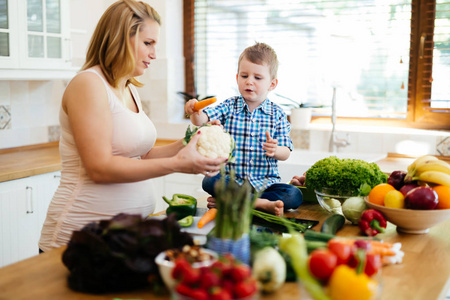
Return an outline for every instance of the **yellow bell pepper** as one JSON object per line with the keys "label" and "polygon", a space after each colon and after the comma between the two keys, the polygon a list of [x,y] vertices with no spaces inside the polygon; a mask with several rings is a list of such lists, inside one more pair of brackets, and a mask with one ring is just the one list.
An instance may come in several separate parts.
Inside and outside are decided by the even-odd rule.
{"label": "yellow bell pepper", "polygon": [[334,271],[330,279],[328,289],[331,299],[336,300],[370,300],[375,299],[376,293],[377,293],[378,283],[363,273],[357,274],[355,270],[345,265],[339,265]]}

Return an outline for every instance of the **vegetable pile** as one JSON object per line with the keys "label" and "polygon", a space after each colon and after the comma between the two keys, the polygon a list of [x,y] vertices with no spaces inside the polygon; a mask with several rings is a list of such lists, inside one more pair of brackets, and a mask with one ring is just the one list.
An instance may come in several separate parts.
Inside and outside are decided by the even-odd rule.
{"label": "vegetable pile", "polygon": [[370,189],[380,183],[385,183],[388,176],[381,171],[377,164],[355,159],[340,159],[335,156],[322,159],[316,162],[306,173],[305,186],[314,190],[321,191],[326,188],[328,194],[356,196],[357,195],[364,195],[368,193]]}
{"label": "vegetable pile", "polygon": [[197,144],[197,149],[200,154],[206,157],[211,158],[228,158],[228,162],[232,162],[234,157],[233,155],[235,147],[235,143],[234,140],[229,133],[225,132],[221,126],[217,125],[212,125],[208,124],[200,127],[195,127],[191,130],[190,124],[187,128],[183,142],[186,145],[195,134],[201,129],[201,134]]}
{"label": "vegetable pile", "polygon": [[68,279],[69,287],[77,291],[92,293],[100,293],[124,291],[149,286],[149,278],[155,278],[155,282],[150,282],[155,288],[162,285],[157,266],[154,260],[159,253],[168,249],[181,248],[185,245],[193,245],[192,237],[187,233],[182,233],[173,213],[163,220],[153,219],[143,220],[140,215],[118,214],[111,219],[89,223],[79,231],[74,232],[61,259],[70,272]]}

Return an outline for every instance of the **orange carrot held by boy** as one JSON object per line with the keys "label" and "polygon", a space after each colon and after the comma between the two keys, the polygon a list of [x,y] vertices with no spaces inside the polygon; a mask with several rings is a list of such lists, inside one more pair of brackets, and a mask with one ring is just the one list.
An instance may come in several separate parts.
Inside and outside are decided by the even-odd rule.
{"label": "orange carrot held by boy", "polygon": [[194,105],[194,111],[198,111],[213,103],[217,101],[216,97],[212,97],[201,101],[196,102]]}
{"label": "orange carrot held by boy", "polygon": [[199,229],[200,228],[201,228],[208,223],[215,219],[217,213],[217,209],[216,208],[212,208],[205,212],[205,213],[200,219],[197,225]]}

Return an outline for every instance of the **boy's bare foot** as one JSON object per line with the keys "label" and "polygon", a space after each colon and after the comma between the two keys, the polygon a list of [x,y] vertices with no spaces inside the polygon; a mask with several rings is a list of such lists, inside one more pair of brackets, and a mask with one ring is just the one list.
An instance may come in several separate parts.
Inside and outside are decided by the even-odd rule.
{"label": "boy's bare foot", "polygon": [[284,208],[284,204],[281,200],[271,201],[267,199],[258,198],[255,202],[255,208],[258,209],[263,210],[266,212],[273,214],[277,216],[282,216],[283,214]]}
{"label": "boy's bare foot", "polygon": [[211,197],[208,197],[207,200],[207,207],[208,209],[213,208],[217,207],[216,206],[215,198]]}

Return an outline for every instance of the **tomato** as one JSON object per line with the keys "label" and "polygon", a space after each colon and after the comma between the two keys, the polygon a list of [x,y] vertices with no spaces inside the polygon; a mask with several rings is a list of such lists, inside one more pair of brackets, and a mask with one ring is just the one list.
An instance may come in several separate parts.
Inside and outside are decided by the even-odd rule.
{"label": "tomato", "polygon": [[328,280],[333,272],[337,265],[337,256],[331,251],[327,249],[315,249],[311,254],[308,263],[311,274],[315,277],[320,280]]}
{"label": "tomato", "polygon": [[334,253],[337,257],[337,263],[338,265],[343,264],[347,264],[352,254],[353,250],[353,246],[347,243],[343,243],[337,240],[333,239],[331,239],[328,243],[328,249]]}
{"label": "tomato", "polygon": [[371,276],[372,276],[378,272],[382,265],[380,255],[374,254],[366,254],[366,262],[365,269],[364,271],[366,275]]}

